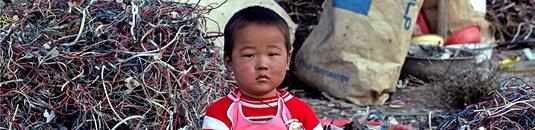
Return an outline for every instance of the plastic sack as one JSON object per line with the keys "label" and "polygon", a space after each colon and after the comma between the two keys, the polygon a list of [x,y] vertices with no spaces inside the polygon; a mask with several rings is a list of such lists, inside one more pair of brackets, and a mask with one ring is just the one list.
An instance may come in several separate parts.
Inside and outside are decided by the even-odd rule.
{"label": "plastic sack", "polygon": [[333,0],[327,0],[325,4],[323,13],[318,24],[303,44],[296,56],[295,60],[296,68],[296,75],[305,82],[311,86],[327,92],[336,97],[348,100],[358,105],[382,105],[388,98],[390,93],[394,92],[397,81],[408,50],[417,15],[421,7],[423,0]]}

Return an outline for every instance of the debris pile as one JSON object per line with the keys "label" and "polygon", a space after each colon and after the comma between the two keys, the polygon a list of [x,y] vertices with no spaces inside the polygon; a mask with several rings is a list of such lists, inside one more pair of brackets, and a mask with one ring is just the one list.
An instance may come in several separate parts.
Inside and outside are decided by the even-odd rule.
{"label": "debris pile", "polygon": [[[308,36],[317,24],[318,24],[320,16],[323,10],[321,6],[324,0],[307,1],[297,0],[276,0],[285,10],[290,16],[294,22],[298,24],[298,26],[295,35],[295,40],[293,44],[293,48],[299,49]],[[294,53],[298,52],[294,49]]]}
{"label": "debris pile", "polygon": [[54,128],[83,129],[111,129],[120,128],[143,129],[199,129],[206,106],[229,91],[227,82],[229,78],[223,65],[221,48],[215,45],[210,37],[203,29],[206,19],[203,15],[215,7],[168,1],[147,1],[143,0],[127,1],[105,1],[19,0],[6,4],[0,15],[0,129],[49,129]]}
{"label": "debris pile", "polygon": [[530,129],[535,127],[535,90],[532,83],[527,82],[520,78],[512,77],[500,82],[500,86],[499,90],[492,93],[493,100],[485,101],[473,104],[467,107],[462,111],[446,118],[445,121],[440,124],[439,129],[478,129],[482,128],[491,129]]}
{"label": "debris pile", "polygon": [[499,0],[487,0],[487,14],[486,19],[491,22],[493,27],[494,27],[496,39],[502,41],[516,41],[535,40],[535,33],[533,33],[533,26],[535,26],[534,19],[535,21],[535,7],[535,1],[526,1],[528,0],[521,1]]}

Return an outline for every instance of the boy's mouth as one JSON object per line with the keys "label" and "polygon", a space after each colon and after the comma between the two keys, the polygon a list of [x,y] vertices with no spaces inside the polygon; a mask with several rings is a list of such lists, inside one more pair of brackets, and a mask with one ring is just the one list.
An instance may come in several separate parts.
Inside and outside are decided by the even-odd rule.
{"label": "boy's mouth", "polygon": [[256,80],[261,81],[268,81],[269,79],[270,78],[266,75],[261,75],[257,77]]}

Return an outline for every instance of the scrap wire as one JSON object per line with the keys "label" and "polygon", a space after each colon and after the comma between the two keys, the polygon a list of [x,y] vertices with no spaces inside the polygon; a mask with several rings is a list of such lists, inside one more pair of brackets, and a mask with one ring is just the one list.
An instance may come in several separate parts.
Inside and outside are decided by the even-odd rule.
{"label": "scrap wire", "polygon": [[[70,129],[173,129],[186,128],[199,129],[207,105],[229,92],[228,81],[232,81],[223,65],[221,48],[215,45],[203,30],[207,21],[204,15],[218,5],[205,6],[171,1],[150,1],[142,0],[118,2],[110,1],[98,1],[20,0],[16,2],[7,4],[0,15],[0,129],[47,129],[63,127]],[[44,115],[46,109],[54,112],[56,116]],[[54,119],[49,123],[45,122],[48,117]]]}
{"label": "scrap wire", "polygon": [[511,42],[519,41],[534,40],[535,36],[532,32],[535,27],[535,1],[525,0],[518,1],[508,0],[487,0],[487,6],[488,4],[486,19],[491,22],[495,32],[495,37],[500,41],[513,41]]}
{"label": "scrap wire", "polygon": [[464,110],[446,119],[439,127],[441,129],[451,129],[474,128],[479,128],[481,127],[489,129],[523,129],[527,130],[535,127],[535,91],[533,83],[527,82],[520,78],[516,77],[511,77],[500,82],[500,90],[492,92],[493,96],[493,100],[476,103],[469,106]]}

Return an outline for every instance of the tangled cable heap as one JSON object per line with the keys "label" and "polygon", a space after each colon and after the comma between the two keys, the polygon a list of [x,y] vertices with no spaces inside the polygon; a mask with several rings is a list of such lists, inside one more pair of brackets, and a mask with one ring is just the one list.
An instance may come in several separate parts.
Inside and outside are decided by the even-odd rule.
{"label": "tangled cable heap", "polygon": [[202,15],[219,5],[208,6],[159,0],[151,1],[141,0],[125,1],[121,0],[89,1],[76,0],[72,1],[54,0],[19,0],[7,4],[0,15],[0,129],[49,129],[53,128],[84,129],[111,129],[120,128],[143,129],[198,129],[207,104],[226,94],[229,90],[227,82],[228,77],[222,63],[221,48],[215,45],[207,32],[202,31],[207,19]]}
{"label": "tangled cable heap", "polygon": [[489,129],[506,129],[527,130],[535,128],[535,90],[532,83],[529,83],[517,77],[512,77],[501,82],[499,92],[494,92],[493,95],[494,99],[492,100],[477,103],[469,106],[464,110],[446,119],[439,127],[441,129],[477,129],[481,127]]}
{"label": "tangled cable heap", "polygon": [[[287,11],[293,21],[298,24],[295,36],[296,40],[294,41],[293,46],[297,49],[299,49],[303,43],[318,23],[322,10],[323,10],[321,6],[322,0],[316,1],[311,0],[307,1],[299,0],[276,0],[276,2]],[[293,53],[296,54],[297,50]]]}
{"label": "tangled cable heap", "polygon": [[535,1],[529,0],[516,0],[518,1],[510,0],[487,0],[488,9],[486,19],[490,21],[495,28],[495,37],[500,40],[505,41],[522,41],[526,40],[531,41],[535,40],[535,33],[533,33],[535,25]]}

